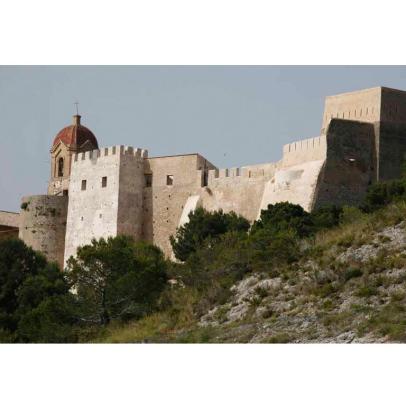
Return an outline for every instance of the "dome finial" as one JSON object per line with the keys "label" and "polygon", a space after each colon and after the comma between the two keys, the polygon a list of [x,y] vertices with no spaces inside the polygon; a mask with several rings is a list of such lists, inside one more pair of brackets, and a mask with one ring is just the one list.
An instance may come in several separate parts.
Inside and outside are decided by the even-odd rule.
{"label": "dome finial", "polygon": [[78,107],[79,103],[77,100],[74,104],[76,109],[76,115],[73,116],[73,124],[76,125],[80,125],[80,121],[81,117],[79,114]]}

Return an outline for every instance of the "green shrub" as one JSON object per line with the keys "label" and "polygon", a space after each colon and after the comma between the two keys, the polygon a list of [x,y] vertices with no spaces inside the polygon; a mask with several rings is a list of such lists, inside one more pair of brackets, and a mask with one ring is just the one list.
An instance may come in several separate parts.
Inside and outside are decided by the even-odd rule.
{"label": "green shrub", "polygon": [[255,293],[258,297],[263,298],[267,297],[269,293],[267,289],[263,287],[260,286],[255,289]]}
{"label": "green shrub", "polygon": [[290,264],[296,261],[301,257],[301,253],[299,245],[299,239],[293,230],[285,230],[276,232],[266,229],[259,230],[254,234],[249,236],[249,251],[251,259],[251,265],[253,270],[259,272],[269,271],[273,268],[286,264]]}
{"label": "green shrub", "polygon": [[207,239],[211,239],[213,245],[219,236],[231,231],[242,232],[247,232],[250,225],[246,219],[237,215],[233,212],[229,213],[224,213],[221,211],[209,212],[202,208],[197,208],[195,211],[189,214],[189,222],[177,229],[175,236],[171,236],[170,240],[175,257],[181,261],[185,261],[194,253],[198,250]]}
{"label": "green shrub", "polygon": [[286,202],[281,202],[283,203],[269,204],[266,210],[261,210],[261,214],[259,220],[255,221],[249,234],[254,235],[265,230],[267,230],[268,235],[275,234],[289,230],[292,230],[299,237],[305,237],[311,234],[314,230],[314,226],[310,214],[305,211],[300,205],[293,204]]}
{"label": "green shrub", "polygon": [[340,216],[339,220],[340,224],[351,224],[356,223],[364,219],[365,218],[365,214],[362,210],[357,207],[351,206],[343,206]]}
{"label": "green shrub", "polygon": [[327,205],[319,208],[311,212],[311,220],[313,224],[313,232],[324,229],[332,228],[333,227],[338,226],[341,217],[343,212],[343,209],[334,205]]}
{"label": "green shrub", "polygon": [[374,286],[368,286],[364,285],[366,286],[362,286],[357,290],[356,295],[359,297],[367,298],[373,296],[375,296],[378,292],[377,288]]}
{"label": "green shrub", "polygon": [[402,303],[396,302],[391,302],[383,307],[381,310],[359,326],[359,334],[362,335],[372,330],[377,332],[383,336],[388,336],[388,339],[402,342],[406,342],[406,308]]}
{"label": "green shrub", "polygon": [[406,188],[406,179],[398,179],[400,180],[395,180],[383,182],[378,182],[374,184],[369,187],[364,201],[361,205],[361,209],[365,212],[369,213],[374,211],[392,202],[401,198],[405,198]]}
{"label": "green shrub", "polygon": [[272,336],[264,342],[269,343],[276,343],[283,344],[290,343],[293,339],[289,334],[285,333],[280,333]]}
{"label": "green shrub", "polygon": [[319,230],[338,226],[342,209],[334,205],[326,205],[318,208],[309,213],[304,210],[300,205],[293,204],[285,202],[268,205],[267,209],[261,211],[260,219],[253,224],[251,231],[252,235],[266,228],[271,233],[278,233],[282,231],[291,230],[300,238],[307,237],[314,234]]}
{"label": "green shrub", "polygon": [[77,322],[75,301],[65,277],[56,264],[49,264],[43,256],[25,245],[21,240],[6,240],[0,242],[0,341],[33,342],[64,342],[76,340],[73,330]]}
{"label": "green shrub", "polygon": [[353,278],[357,278],[362,276],[363,274],[362,270],[358,268],[349,268],[344,274],[344,280],[347,281],[348,281]]}
{"label": "green shrub", "polygon": [[77,297],[82,306],[82,319],[91,324],[107,325],[113,319],[126,320],[140,317],[151,312],[155,307],[167,281],[166,264],[163,254],[159,248],[144,242],[136,242],[129,236],[118,236],[113,238],[93,240],[91,244],[78,248],[76,257],[71,257],[67,264],[67,276],[72,287],[77,293]]}

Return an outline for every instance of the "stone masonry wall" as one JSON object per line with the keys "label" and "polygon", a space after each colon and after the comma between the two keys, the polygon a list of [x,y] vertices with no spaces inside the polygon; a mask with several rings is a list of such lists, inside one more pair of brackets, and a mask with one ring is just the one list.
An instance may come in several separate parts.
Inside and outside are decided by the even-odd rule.
{"label": "stone masonry wall", "polygon": [[178,226],[185,205],[189,197],[194,195],[201,188],[202,182],[202,175],[201,170],[213,168],[213,165],[198,154],[150,158],[145,160],[144,169],[146,176],[152,176],[151,185],[144,188],[143,205],[143,239],[159,246],[164,251],[166,255],[170,256],[171,252],[169,237],[175,233]]}
{"label": "stone masonry wall", "polygon": [[30,247],[41,252],[51,261],[56,261],[62,268],[63,264],[63,257],[65,240],[68,198],[65,196],[55,196],[41,195],[39,196],[33,196],[23,197],[22,202],[22,209],[20,215],[20,224],[19,237]]}
{"label": "stone masonry wall", "polygon": [[401,176],[403,169],[402,169],[406,161],[406,124],[390,122],[382,122],[376,124],[379,130],[378,169],[378,174],[379,180],[383,181],[398,178]]}
{"label": "stone masonry wall", "polygon": [[143,208],[144,171],[144,158],[148,152],[144,151],[143,157],[130,154],[125,154],[120,156],[119,186],[117,222],[117,234],[126,235],[130,235],[138,240],[142,238]]}
{"label": "stone masonry wall", "polygon": [[382,87],[381,90],[381,108],[380,121],[385,122],[389,122],[395,124],[401,123],[406,124],[406,92],[404,91]]}
{"label": "stone masonry wall", "polygon": [[[141,180],[135,178],[141,176],[143,159],[146,155],[146,151],[122,146],[114,146],[75,155],[70,178],[69,199],[65,253],[65,262],[71,255],[75,255],[78,247],[90,243],[93,238],[98,239],[102,237],[116,236],[120,232],[136,236],[139,231],[139,210],[141,206],[142,191],[139,190]],[[83,191],[84,181],[86,181],[86,187]],[[107,180],[103,187],[103,178]],[[122,207],[119,208],[119,201]]]}
{"label": "stone masonry wall", "polygon": [[209,179],[207,187],[199,189],[198,194],[200,199],[198,204],[210,211],[221,210],[228,212],[232,211],[246,218],[252,222],[257,219],[263,193],[265,182],[273,177],[277,168],[277,164],[272,163],[268,164],[247,166],[241,168],[237,168],[214,170],[209,171]]}
{"label": "stone masonry wall", "polygon": [[19,226],[20,217],[19,213],[10,212],[6,211],[0,211],[0,225],[1,225],[9,227],[13,227],[18,228]]}
{"label": "stone masonry wall", "polygon": [[284,145],[283,148],[283,155],[282,159],[281,166],[285,167],[289,167],[295,165],[302,164],[306,162],[322,160],[326,159],[326,149],[327,147],[325,134],[317,137],[306,139],[292,143]]}
{"label": "stone masonry wall", "polygon": [[373,182],[375,174],[374,161],[375,146],[374,143],[374,128],[373,124],[337,119],[333,119],[330,123],[327,132],[327,158],[320,174],[315,192],[315,199],[313,207],[318,207],[323,205],[332,204],[340,205],[343,204],[358,204],[363,198],[369,185]]}
{"label": "stone masonry wall", "polygon": [[10,212],[4,211],[0,211],[0,240],[11,238],[18,238],[19,230],[19,213]]}
{"label": "stone masonry wall", "polygon": [[358,91],[345,93],[332,96],[327,96],[325,100],[325,106],[323,115],[322,132],[327,129],[328,125],[333,118],[359,121],[372,123],[380,120],[381,116],[381,87],[375,87],[377,88],[366,89]]}

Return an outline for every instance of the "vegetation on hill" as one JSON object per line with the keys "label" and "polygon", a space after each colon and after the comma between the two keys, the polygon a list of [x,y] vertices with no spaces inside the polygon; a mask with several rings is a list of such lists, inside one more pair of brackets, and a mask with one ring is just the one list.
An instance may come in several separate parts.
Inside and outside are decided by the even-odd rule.
{"label": "vegetation on hill", "polygon": [[95,241],[79,249],[77,257],[69,260],[66,272],[60,272],[55,264],[49,264],[43,256],[26,247],[22,240],[0,242],[0,340],[4,342],[287,342],[355,342],[406,341],[406,180],[400,180],[375,184],[369,190],[364,202],[358,207],[323,207],[308,214],[299,206],[284,202],[269,206],[251,227],[245,219],[232,213],[208,212],[201,208],[190,214],[190,221],[179,229],[171,241],[177,258],[183,262],[166,261],[158,247],[123,236]]}
{"label": "vegetation on hill", "polygon": [[66,272],[66,279],[76,293],[75,297],[80,307],[80,314],[82,321],[91,324],[99,324],[105,326],[113,320],[125,321],[131,319],[138,318],[152,311],[166,284],[166,262],[162,253],[156,246],[142,242],[135,242],[132,238],[125,236],[120,236],[113,238],[94,240],[90,244],[79,248],[75,258],[71,257],[68,261]]}
{"label": "vegetation on hill", "polygon": [[214,244],[209,236],[182,264],[170,264],[168,271],[170,278],[177,282],[166,290],[159,310],[142,319],[125,324],[112,324],[100,333],[98,340],[108,342],[357,342],[406,341],[406,237],[404,220],[406,216],[406,189],[401,187],[404,180],[372,185],[361,207],[323,207],[311,213],[304,212],[299,206],[283,203],[269,206],[248,232],[231,231],[218,236]]}
{"label": "vegetation on hill", "polygon": [[73,307],[74,297],[69,291],[69,287],[63,275],[55,264],[48,264],[45,257],[29,248],[20,240],[5,240],[0,242],[0,342],[64,342],[73,340],[75,319]]}
{"label": "vegetation on hill", "polygon": [[155,246],[141,242],[135,242],[131,237],[119,236],[114,238],[95,240],[79,249],[77,257],[69,260],[66,272],[62,272],[56,264],[47,262],[45,257],[29,248],[20,240],[6,240],[0,242],[0,342],[71,342],[84,341],[98,333],[101,327],[115,320],[122,322],[147,315],[154,310],[166,284],[167,277],[166,270],[167,264],[161,251]]}
{"label": "vegetation on hill", "polygon": [[181,261],[185,261],[200,248],[203,243],[215,244],[220,236],[228,232],[247,232],[250,227],[249,222],[244,218],[233,213],[223,213],[223,211],[208,212],[203,208],[197,208],[194,212],[189,215],[189,222],[185,225],[177,229],[176,235],[169,237],[175,257]]}

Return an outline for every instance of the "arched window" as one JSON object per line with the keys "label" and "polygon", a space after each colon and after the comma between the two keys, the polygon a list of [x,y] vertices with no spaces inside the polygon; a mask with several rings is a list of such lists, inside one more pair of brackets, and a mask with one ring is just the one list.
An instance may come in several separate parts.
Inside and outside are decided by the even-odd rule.
{"label": "arched window", "polygon": [[64,173],[64,161],[62,157],[58,159],[58,177],[63,177]]}

